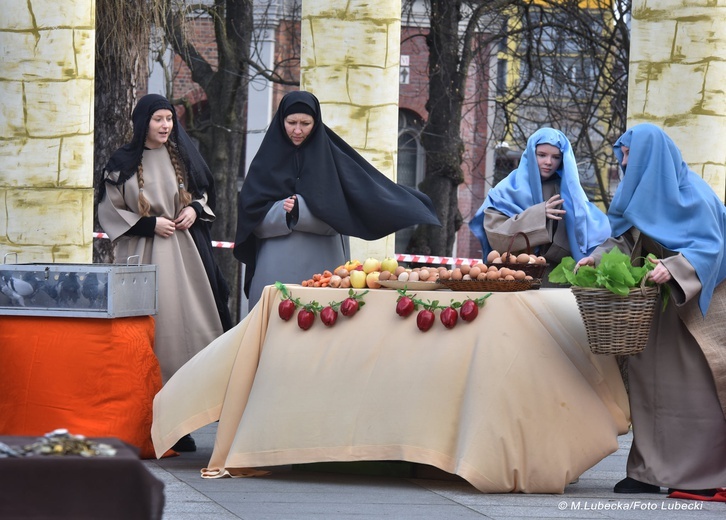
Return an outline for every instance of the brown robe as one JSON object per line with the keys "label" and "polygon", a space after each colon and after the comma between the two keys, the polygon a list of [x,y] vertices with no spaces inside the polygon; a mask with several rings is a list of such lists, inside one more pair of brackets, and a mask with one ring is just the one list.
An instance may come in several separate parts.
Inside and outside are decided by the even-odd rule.
{"label": "brown robe", "polygon": [[666,309],[662,312],[662,295],[652,325],[648,343],[641,353],[627,358],[633,441],[627,464],[627,475],[639,481],[670,488],[687,489],[716,488],[726,486],[726,333],[723,323],[726,316],[726,284],[722,283],[716,288],[706,318],[702,316],[698,304],[701,285],[691,264],[681,255],[667,250],[632,227],[629,232],[616,239],[610,239],[592,253],[596,260],[615,246],[635,260],[651,253],[662,259],[673,279],[670,283],[671,297]]}
{"label": "brown robe", "polygon": [[[491,248],[501,254],[507,251],[514,235],[521,232],[526,234],[533,253],[536,247],[540,247],[539,255],[543,256],[547,259],[548,267],[542,278],[542,287],[563,288],[561,284],[550,284],[547,279],[549,272],[557,266],[564,257],[571,256],[570,248],[564,220],[557,221],[547,218],[545,213],[546,201],[554,195],[560,193],[560,181],[553,179],[542,184],[544,202],[531,206],[521,213],[511,218],[492,208],[485,209],[484,228]],[[527,244],[524,238],[520,235],[514,238],[510,252],[527,252]]]}
{"label": "brown robe", "polygon": [[[119,186],[107,184],[106,195],[99,204],[98,215],[100,224],[115,244],[115,263],[126,263],[129,257],[139,255],[141,264],[157,264],[158,311],[155,317],[155,352],[160,362],[164,384],[185,363],[223,332],[215,301],[202,261],[189,231],[176,231],[168,238],[131,235],[124,234],[141,218],[138,212],[139,191],[137,178],[135,173],[127,182]],[[166,147],[143,151],[144,193],[151,205],[151,215],[174,219],[182,209],[179,201],[176,177]],[[203,206],[203,214],[199,218],[214,220],[215,215],[203,199],[198,201]],[[113,179],[118,178],[118,171],[110,174]]]}

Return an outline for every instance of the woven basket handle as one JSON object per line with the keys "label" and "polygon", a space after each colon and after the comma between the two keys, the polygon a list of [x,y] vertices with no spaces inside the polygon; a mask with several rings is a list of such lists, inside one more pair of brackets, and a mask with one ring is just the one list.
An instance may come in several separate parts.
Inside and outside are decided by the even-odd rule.
{"label": "woven basket handle", "polygon": [[[646,273],[641,280],[639,287],[641,293],[644,297],[646,294],[646,290],[648,286],[646,286],[646,282],[648,278],[648,274]],[[655,284],[655,288],[659,294],[661,290],[661,288],[660,284]]]}
{"label": "woven basket handle", "polygon": [[527,254],[531,254],[531,250],[530,243],[528,237],[525,233],[521,232],[516,232],[511,238],[506,252],[507,256],[507,258],[509,258],[513,244],[515,239],[518,235],[522,235],[525,239],[527,248],[526,249]]}

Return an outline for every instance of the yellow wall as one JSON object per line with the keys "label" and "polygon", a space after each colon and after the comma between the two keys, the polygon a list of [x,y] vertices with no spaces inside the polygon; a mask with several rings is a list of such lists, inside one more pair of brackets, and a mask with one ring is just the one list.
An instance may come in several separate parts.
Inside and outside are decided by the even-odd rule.
{"label": "yellow wall", "polygon": [[[93,98],[95,30],[94,0],[34,0],[30,1],[0,0],[0,48],[13,50],[4,56],[0,87],[0,255],[17,252],[17,262],[63,262],[90,263],[92,258],[93,200]],[[8,261],[15,261],[13,254]]]}
{"label": "yellow wall", "polygon": [[[301,89],[310,91],[319,98],[325,123],[381,171],[395,180],[398,139],[398,115],[401,0],[350,1],[346,0],[303,0],[302,10]],[[395,236],[391,235],[383,239],[369,242],[356,239],[351,240],[352,257],[364,259],[370,256],[380,259],[394,254]]]}

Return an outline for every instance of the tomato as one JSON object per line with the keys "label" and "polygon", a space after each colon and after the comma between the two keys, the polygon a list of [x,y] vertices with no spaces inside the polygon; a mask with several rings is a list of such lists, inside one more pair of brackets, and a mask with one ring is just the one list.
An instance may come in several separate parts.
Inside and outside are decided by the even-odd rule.
{"label": "tomato", "polygon": [[344,300],[341,304],[340,309],[341,314],[349,317],[354,315],[358,311],[359,307],[359,302],[355,298],[349,297]]}
{"label": "tomato", "polygon": [[452,329],[456,324],[458,320],[458,313],[455,308],[451,307],[447,307],[442,311],[440,315],[440,319],[444,326],[448,329]]}
{"label": "tomato", "polygon": [[399,298],[396,308],[396,311],[398,315],[402,317],[406,317],[413,313],[415,305],[412,299],[406,296],[403,296]]}
{"label": "tomato", "polygon": [[292,300],[288,299],[283,299],[280,303],[278,307],[278,312],[281,319],[288,321],[293,315],[296,308],[295,304]]}
{"label": "tomato", "polygon": [[324,325],[329,327],[333,326],[336,322],[338,317],[338,313],[332,306],[324,307],[320,313],[321,320],[324,324]]}
{"label": "tomato", "polygon": [[306,330],[311,328],[315,320],[315,314],[311,311],[303,308],[299,312],[297,317],[298,325],[301,329]]}
{"label": "tomato", "polygon": [[426,309],[424,309],[418,312],[417,319],[417,325],[420,330],[425,332],[429,330],[433,325],[435,321],[435,316],[433,311]]}
{"label": "tomato", "polygon": [[478,313],[478,305],[472,300],[467,300],[462,303],[460,314],[462,320],[469,322],[473,321],[477,317]]}

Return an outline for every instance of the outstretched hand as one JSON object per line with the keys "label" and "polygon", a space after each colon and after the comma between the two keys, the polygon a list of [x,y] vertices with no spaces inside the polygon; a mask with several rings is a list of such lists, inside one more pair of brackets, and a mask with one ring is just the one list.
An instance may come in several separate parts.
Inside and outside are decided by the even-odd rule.
{"label": "outstretched hand", "polygon": [[656,259],[648,258],[649,262],[656,264],[655,268],[649,273],[648,278],[655,283],[660,284],[666,283],[672,279],[672,277],[670,273],[660,259]]}
{"label": "outstretched hand", "polygon": [[595,265],[595,261],[593,257],[592,256],[588,256],[579,260],[576,265],[574,269],[574,272],[578,272],[576,271],[582,266],[586,265],[593,266]]}
{"label": "outstretched hand", "polygon": [[564,201],[559,194],[555,194],[547,201],[545,206],[546,216],[548,219],[557,220],[562,220],[562,216],[567,212],[560,208]]}

